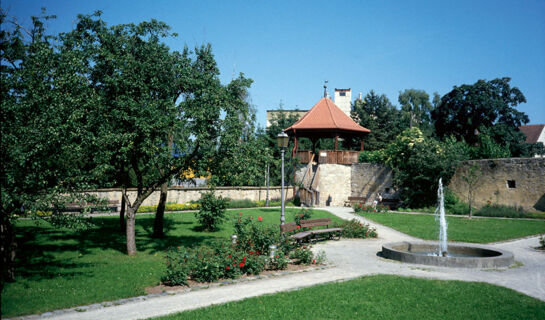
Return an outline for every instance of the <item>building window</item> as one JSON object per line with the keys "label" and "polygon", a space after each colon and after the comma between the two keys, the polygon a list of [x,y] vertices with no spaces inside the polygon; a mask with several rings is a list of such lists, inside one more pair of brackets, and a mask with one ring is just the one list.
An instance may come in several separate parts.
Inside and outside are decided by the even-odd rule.
{"label": "building window", "polygon": [[507,185],[508,189],[515,189],[516,187],[516,181],[514,180],[507,180]]}
{"label": "building window", "polygon": [[339,95],[342,96],[346,96],[346,92],[340,92]]}
{"label": "building window", "polygon": [[390,193],[390,188],[385,188],[385,193],[388,194]]}

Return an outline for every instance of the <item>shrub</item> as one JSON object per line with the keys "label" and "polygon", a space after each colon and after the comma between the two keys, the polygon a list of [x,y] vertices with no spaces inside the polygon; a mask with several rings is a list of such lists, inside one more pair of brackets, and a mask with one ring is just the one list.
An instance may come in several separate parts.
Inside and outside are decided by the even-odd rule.
{"label": "shrub", "polygon": [[163,283],[170,286],[183,285],[187,285],[187,282],[191,267],[190,264],[190,252],[186,248],[182,247],[178,247],[176,248],[172,248],[167,251],[166,258],[166,274],[160,279]]}
{"label": "shrub", "polygon": [[253,254],[254,255],[248,255],[246,258],[245,256],[243,261],[240,265],[241,271],[246,274],[255,275],[257,275],[262,272],[265,268],[267,264],[267,257],[265,256]]}
{"label": "shrub", "polygon": [[[179,203],[175,204],[169,203],[171,204],[166,204],[165,209],[165,211],[178,211],[195,210],[199,209],[199,204],[197,203],[193,203],[189,202],[191,203]],[[157,209],[157,205],[153,205],[149,206],[140,206],[137,212],[155,212]]]}
{"label": "shrub", "polygon": [[298,212],[294,213],[294,221],[299,227],[301,224],[301,220],[307,220],[311,218],[313,213],[312,210],[308,209],[302,209]]}
{"label": "shrub", "polygon": [[544,249],[545,251],[545,235],[541,235],[539,239],[540,247],[540,249]]}
{"label": "shrub", "polygon": [[192,260],[190,264],[191,265],[190,276],[193,280],[200,282],[212,282],[217,280],[223,276],[225,267],[222,263],[222,257],[220,257],[214,248],[207,246],[200,246],[198,249],[193,251]]}
{"label": "shrub", "polygon": [[367,205],[363,203],[357,203],[352,206],[356,214],[357,213],[361,213],[382,212],[386,212],[390,210],[389,206],[379,204],[375,206],[369,205]]}
{"label": "shrub", "polygon": [[280,242],[281,236],[279,228],[273,225],[264,225],[261,220],[261,217],[253,218],[255,217],[244,217],[242,213],[239,213],[238,217],[235,218],[234,225],[234,231],[237,236],[237,245],[239,249],[247,253],[251,252],[260,255],[268,255],[270,245]]}
{"label": "shrub", "polygon": [[236,200],[228,199],[227,197],[228,201],[227,206],[229,208],[248,208],[259,207],[259,204],[256,202],[248,199]]}
{"label": "shrub", "polygon": [[520,218],[524,218],[529,215],[524,211],[522,207],[515,207],[500,205],[492,204],[494,205],[488,205],[483,207],[474,213],[476,216],[499,217]]}
{"label": "shrub", "polygon": [[224,218],[226,212],[226,208],[228,200],[221,197],[216,197],[213,189],[211,191],[204,193],[199,201],[200,209],[197,214],[197,218],[202,227],[206,230],[212,231],[217,230],[219,225]]}
{"label": "shrub", "polygon": [[376,228],[370,228],[368,224],[362,223],[356,219],[351,219],[353,220],[343,222],[335,225],[336,227],[343,228],[342,236],[348,238],[362,238],[377,237]]}
{"label": "shrub", "polygon": [[283,270],[287,268],[289,261],[289,260],[286,256],[282,250],[277,250],[272,258],[269,258],[267,262],[267,268],[270,270]]}
{"label": "shrub", "polygon": [[297,264],[310,264],[312,263],[314,259],[314,255],[309,246],[303,246],[297,248],[291,252],[290,257],[291,258],[295,260],[294,263]]}

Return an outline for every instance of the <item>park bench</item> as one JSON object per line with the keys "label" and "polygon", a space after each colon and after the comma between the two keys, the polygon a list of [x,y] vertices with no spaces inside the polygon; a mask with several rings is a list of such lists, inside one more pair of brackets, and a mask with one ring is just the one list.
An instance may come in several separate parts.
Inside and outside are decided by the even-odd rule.
{"label": "park bench", "polygon": [[82,212],[85,208],[90,207],[91,207],[91,212],[93,212],[97,211],[99,207],[105,207],[109,209],[110,211],[117,212],[119,207],[120,207],[120,201],[118,200],[109,200],[107,204],[103,205],[102,206],[94,203],[67,203],[64,208],[62,208],[63,213],[64,212]]}
{"label": "park bench", "polygon": [[[321,227],[326,226],[322,229],[311,229],[290,235],[290,239],[296,240],[297,242],[301,242],[305,240],[309,241],[316,240],[317,236],[322,235],[327,235],[327,238],[332,238],[335,234],[340,240],[340,235],[343,229],[341,228],[328,228],[332,223],[331,218],[319,218],[321,219],[302,220],[300,221],[302,229],[308,228]],[[282,233],[286,233],[291,232],[297,229],[297,225],[294,221],[280,226]]]}
{"label": "park bench", "polygon": [[353,196],[347,198],[349,199],[345,201],[344,204],[345,207],[352,207],[354,204],[359,203],[364,203],[368,200],[367,199],[366,197],[351,197]]}

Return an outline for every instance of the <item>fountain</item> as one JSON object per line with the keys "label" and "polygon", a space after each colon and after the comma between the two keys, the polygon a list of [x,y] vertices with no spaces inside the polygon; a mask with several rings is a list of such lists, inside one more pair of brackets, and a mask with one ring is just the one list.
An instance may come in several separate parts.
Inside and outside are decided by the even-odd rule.
{"label": "fountain", "polygon": [[405,242],[389,243],[382,246],[382,256],[386,258],[409,263],[451,267],[482,268],[489,268],[508,267],[514,263],[514,257],[511,252],[503,250],[488,248],[481,246],[470,244],[450,244],[447,248],[447,224],[445,216],[443,186],[440,178],[437,196],[438,194],[438,204],[435,214],[436,221],[439,221],[439,242],[425,241],[415,243],[409,242]]}

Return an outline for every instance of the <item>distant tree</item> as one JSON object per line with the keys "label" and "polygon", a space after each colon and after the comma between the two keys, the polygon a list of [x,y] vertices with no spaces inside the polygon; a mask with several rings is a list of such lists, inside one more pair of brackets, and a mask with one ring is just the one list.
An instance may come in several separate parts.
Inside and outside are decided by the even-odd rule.
{"label": "distant tree", "polygon": [[475,187],[479,181],[482,175],[482,172],[480,167],[477,163],[473,163],[471,166],[462,171],[461,176],[462,180],[466,183],[467,187],[467,193],[469,209],[468,217],[471,219],[472,215],[473,204]]}
{"label": "distant tree", "polygon": [[517,110],[516,105],[526,102],[524,95],[518,88],[509,86],[510,78],[505,77],[489,81],[479,80],[471,85],[455,86],[453,90],[442,97],[439,106],[432,111],[432,119],[434,120],[436,132],[439,137],[454,135],[459,140],[463,140],[472,145],[478,143],[478,136],[480,132],[485,132],[497,143],[501,145],[509,145],[512,156],[522,156],[525,149],[521,146],[525,139],[524,134],[518,129],[521,125],[529,122],[528,116],[524,113]]}
{"label": "distant tree", "polygon": [[359,99],[354,102],[352,107],[351,116],[357,123],[371,131],[365,139],[365,150],[377,150],[385,147],[394,140],[395,137],[403,130],[400,119],[400,111],[396,109],[384,94],[379,95],[372,90],[361,100]]}
{"label": "distant tree", "polygon": [[[299,120],[299,117],[288,112],[278,112],[271,121],[271,125],[266,130],[267,142],[269,150],[272,156],[272,160],[270,168],[270,183],[273,185],[281,185],[281,161],[280,150],[277,145],[276,138],[278,134],[292,125]],[[285,175],[286,183],[293,183],[294,172],[294,168],[297,163],[296,159],[293,158],[292,153],[294,146],[294,139],[290,138],[289,144],[286,150],[285,157]],[[303,150],[309,150],[313,147],[308,139],[298,139],[299,148]]]}
{"label": "distant tree", "polygon": [[[430,114],[433,109],[433,107],[429,100],[429,95],[423,90],[407,89],[400,93],[398,100],[400,104],[402,113],[404,120],[409,124],[409,128],[418,127],[427,135],[431,135],[433,131],[433,127],[431,123],[431,116]],[[437,96],[434,96],[435,102],[437,102]]]}

